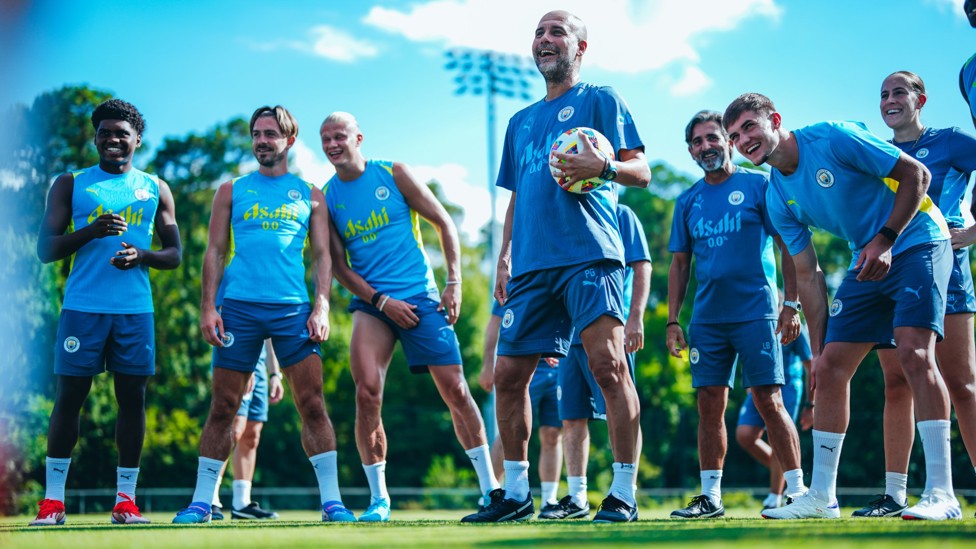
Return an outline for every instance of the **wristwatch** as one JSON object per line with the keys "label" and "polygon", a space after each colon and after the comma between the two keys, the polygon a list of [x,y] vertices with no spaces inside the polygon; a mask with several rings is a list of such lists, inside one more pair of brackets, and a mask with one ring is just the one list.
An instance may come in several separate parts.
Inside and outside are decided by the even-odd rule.
{"label": "wristwatch", "polygon": [[617,177],[618,173],[616,168],[613,163],[614,162],[607,157],[607,163],[605,169],[599,177],[605,181],[613,181]]}
{"label": "wristwatch", "polygon": [[783,306],[792,308],[798,312],[802,311],[802,307],[799,301],[796,301],[786,300],[783,302]]}

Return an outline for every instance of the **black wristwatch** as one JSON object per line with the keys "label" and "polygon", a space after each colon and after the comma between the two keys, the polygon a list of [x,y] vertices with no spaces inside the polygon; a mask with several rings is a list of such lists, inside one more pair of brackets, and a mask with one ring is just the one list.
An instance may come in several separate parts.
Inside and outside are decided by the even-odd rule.
{"label": "black wristwatch", "polygon": [[894,243],[899,236],[899,233],[892,229],[884,225],[877,233],[883,236],[891,242]]}

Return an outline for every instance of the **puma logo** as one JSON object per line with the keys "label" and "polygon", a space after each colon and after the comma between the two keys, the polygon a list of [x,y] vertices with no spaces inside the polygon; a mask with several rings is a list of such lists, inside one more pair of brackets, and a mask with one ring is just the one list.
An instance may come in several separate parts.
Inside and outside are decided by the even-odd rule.
{"label": "puma logo", "polygon": [[820,446],[820,447],[829,451],[832,453],[833,453],[836,448],[836,446],[834,447],[830,447],[823,445]]}
{"label": "puma logo", "polygon": [[904,291],[912,294],[915,295],[916,299],[920,299],[920,292],[924,286],[920,286],[916,289],[914,289],[909,287],[903,288]]}
{"label": "puma logo", "polygon": [[600,287],[602,284],[602,280],[597,281],[593,282],[595,281],[584,280],[582,284],[583,284],[584,288],[586,286]]}
{"label": "puma logo", "polygon": [[132,478],[132,475],[120,475],[120,477],[124,479],[129,480]]}
{"label": "puma logo", "polygon": [[211,468],[208,467],[207,470],[215,474],[219,473],[218,472],[218,470]]}
{"label": "puma logo", "polygon": [[53,468],[53,471],[58,472],[62,474],[66,473],[65,472],[65,469],[63,469]]}

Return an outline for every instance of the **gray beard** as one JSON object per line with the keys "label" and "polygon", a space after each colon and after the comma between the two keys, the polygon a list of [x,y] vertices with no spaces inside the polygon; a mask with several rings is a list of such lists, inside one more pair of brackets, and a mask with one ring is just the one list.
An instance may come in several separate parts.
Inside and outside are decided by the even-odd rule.
{"label": "gray beard", "polygon": [[712,172],[720,170],[726,164],[726,155],[722,153],[717,156],[709,160],[702,160],[696,159],[696,163],[706,172]]}
{"label": "gray beard", "polygon": [[559,57],[555,63],[544,68],[537,63],[537,67],[547,83],[550,82],[562,82],[567,80],[572,73],[573,66],[571,62],[565,58]]}

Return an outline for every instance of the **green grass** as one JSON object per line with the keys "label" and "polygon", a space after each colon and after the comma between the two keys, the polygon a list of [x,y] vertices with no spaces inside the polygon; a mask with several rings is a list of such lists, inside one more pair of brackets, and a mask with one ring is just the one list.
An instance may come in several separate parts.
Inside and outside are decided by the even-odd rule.
{"label": "green grass", "polygon": [[829,548],[911,544],[914,549],[929,547],[972,547],[976,534],[976,520],[969,514],[961,521],[931,523],[893,519],[870,521],[852,519],[804,521],[769,521],[756,518],[757,510],[731,510],[729,519],[693,522],[670,522],[667,510],[644,510],[638,523],[619,525],[595,525],[587,521],[550,523],[537,521],[496,525],[460,525],[457,520],[465,513],[454,511],[394,511],[393,521],[386,524],[321,524],[318,512],[281,512],[281,521],[267,522],[224,521],[202,526],[175,526],[170,524],[172,513],[150,513],[151,526],[110,526],[108,515],[71,515],[63,527],[29,528],[25,526],[32,517],[8,517],[0,519],[0,546],[5,549],[26,548],[106,549],[118,547],[182,549],[230,547],[235,549],[260,548],[371,546],[398,547],[523,545],[528,546],[587,546],[663,544],[673,546],[739,547],[752,549],[758,547],[808,547]]}

